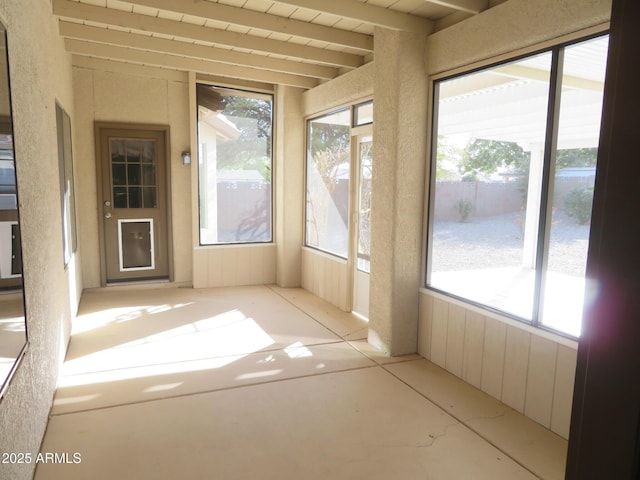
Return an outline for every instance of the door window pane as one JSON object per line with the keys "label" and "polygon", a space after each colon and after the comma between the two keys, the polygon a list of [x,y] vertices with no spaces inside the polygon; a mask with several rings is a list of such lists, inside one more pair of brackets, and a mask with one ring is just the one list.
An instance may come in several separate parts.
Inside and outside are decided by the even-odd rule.
{"label": "door window pane", "polygon": [[547,53],[437,83],[437,104],[435,161],[433,167],[434,185],[432,222],[430,240],[430,266],[428,283],[432,287],[488,306],[528,320],[533,316],[539,212],[550,76],[551,54]]}
{"label": "door window pane", "polygon": [[197,85],[198,105],[198,165],[200,212],[200,244],[211,244],[271,242],[272,237],[272,197],[271,190],[272,168],[272,97],[268,95]]}
{"label": "door window pane", "polygon": [[308,147],[306,177],[306,245],[346,258],[348,250],[348,231],[350,164],[350,111],[346,109],[308,122]]}
{"label": "door window pane", "polygon": [[138,140],[111,138],[110,143],[110,150],[112,162],[111,168],[113,191],[113,208],[157,208],[156,188],[144,192],[144,202],[141,185],[156,186],[155,141],[142,139]]}

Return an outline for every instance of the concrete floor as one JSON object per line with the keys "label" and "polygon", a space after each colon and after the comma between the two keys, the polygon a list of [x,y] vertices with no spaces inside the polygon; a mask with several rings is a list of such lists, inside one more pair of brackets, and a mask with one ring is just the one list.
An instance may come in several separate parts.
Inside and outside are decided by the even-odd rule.
{"label": "concrete floor", "polygon": [[350,479],[439,480],[562,479],[568,442],[417,355],[388,359],[366,343],[367,323],[335,308],[303,290],[261,286],[218,289],[153,288],[112,288],[84,293],[41,451],[53,461],[38,464],[35,480],[117,480]]}

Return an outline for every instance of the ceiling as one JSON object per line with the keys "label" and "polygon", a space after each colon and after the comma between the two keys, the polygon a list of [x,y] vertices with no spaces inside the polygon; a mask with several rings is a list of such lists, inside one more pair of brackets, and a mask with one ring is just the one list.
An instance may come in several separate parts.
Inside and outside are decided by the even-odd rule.
{"label": "ceiling", "polygon": [[77,56],[104,59],[265,83],[289,85],[308,89],[356,68],[372,60],[374,27],[379,26],[391,29],[430,34],[477,14],[506,0],[179,0],[52,0],[53,12],[59,21],[59,32],[64,37],[67,51]]}

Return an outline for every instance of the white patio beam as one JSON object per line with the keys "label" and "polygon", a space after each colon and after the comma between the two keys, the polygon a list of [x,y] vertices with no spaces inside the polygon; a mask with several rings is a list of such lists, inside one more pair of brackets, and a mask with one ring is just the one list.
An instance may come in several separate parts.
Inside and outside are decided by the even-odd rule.
{"label": "white patio beam", "polygon": [[276,2],[310,10],[321,13],[325,13],[369,24],[397,30],[403,30],[417,33],[428,34],[432,32],[434,27],[434,22],[425,18],[369,4],[365,4],[355,0],[276,0]]}
{"label": "white patio beam", "polygon": [[135,63],[184,71],[191,71],[213,75],[227,77],[293,86],[308,89],[318,86],[318,81],[313,78],[246,67],[226,64],[149,51],[91,42],[68,38],[64,40],[67,52],[75,54]]}
{"label": "white patio beam", "polygon": [[188,39],[208,42],[219,45],[269,53],[341,67],[356,69],[364,63],[363,58],[358,55],[302,45],[271,39],[220,30],[212,28],[112,9],[65,0],[53,0],[53,11],[55,15],[65,18],[83,21],[88,21],[140,31],[160,34]]}
{"label": "white patio beam", "polygon": [[489,0],[424,0],[428,3],[436,4],[442,6],[454,9],[458,11],[474,14],[478,14],[485,10],[489,7]]}
{"label": "white patio beam", "polygon": [[132,4],[199,17],[246,27],[281,33],[356,49],[368,52],[373,50],[373,36],[330,27],[268,14],[261,12],[222,4],[199,0],[129,0]]}
{"label": "white patio beam", "polygon": [[330,67],[275,58],[254,54],[234,51],[184,42],[119,31],[67,22],[59,21],[59,28],[60,34],[65,37],[120,46],[171,54],[236,65],[325,79],[335,78],[338,74],[338,70]]}

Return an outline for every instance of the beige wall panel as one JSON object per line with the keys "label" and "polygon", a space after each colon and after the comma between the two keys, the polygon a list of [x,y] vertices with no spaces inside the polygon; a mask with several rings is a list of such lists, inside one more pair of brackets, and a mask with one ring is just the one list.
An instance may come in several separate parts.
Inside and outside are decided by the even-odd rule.
{"label": "beige wall panel", "polygon": [[345,311],[349,310],[349,289],[347,288],[349,276],[347,261],[307,248],[302,248],[302,287],[307,290],[337,307]]}
{"label": "beige wall panel", "polygon": [[447,338],[446,361],[446,369],[458,377],[462,378],[463,368],[464,343],[465,337],[465,309],[457,305],[449,305],[449,314]]}
{"label": "beige wall panel", "polygon": [[275,208],[275,241],[277,245],[277,284],[282,287],[299,287],[301,283],[301,248],[303,244],[304,222],[304,134],[305,124],[302,111],[302,90],[290,87],[278,86],[275,99]]}
{"label": "beige wall panel", "polygon": [[572,406],[577,358],[577,352],[575,349],[562,345],[558,347],[553,403],[551,415],[551,429],[564,438],[569,439],[569,430]]}
{"label": "beige wall panel", "polygon": [[94,102],[95,110],[94,115],[96,120],[103,121],[162,124],[168,124],[168,83],[165,79],[151,78],[129,75],[106,71],[101,72],[97,71],[94,77]]}
{"label": "beige wall panel", "polygon": [[558,348],[558,344],[549,340],[532,335],[530,348],[529,363],[526,391],[525,415],[546,427],[550,428],[551,423],[552,405],[554,394],[554,388]]}
{"label": "beige wall panel", "polygon": [[502,394],[501,400],[506,404],[518,411],[524,413],[529,355],[531,336],[532,335],[518,328],[509,326],[507,328],[504,372]]}
{"label": "beige wall panel", "polygon": [[504,369],[506,337],[506,332],[507,326],[503,322],[490,318],[486,318],[485,325],[485,333],[483,351],[481,386],[482,390],[495,398],[500,399],[502,394],[502,389]]}
{"label": "beige wall panel", "polygon": [[98,223],[96,169],[95,159],[93,101],[94,103],[93,70],[74,67],[73,70],[75,142],[73,146],[74,160],[74,174],[76,181],[76,209],[78,225],[78,240],[82,253],[82,271],[83,281],[86,288],[92,288],[100,286],[99,230]]}
{"label": "beige wall panel", "polygon": [[203,288],[271,284],[275,283],[275,254],[276,249],[274,244],[267,244],[263,245],[232,246],[212,247],[196,247],[193,252],[194,264],[194,288]]}
{"label": "beige wall panel", "polygon": [[431,361],[436,364],[444,368],[446,367],[447,345],[447,338],[449,314],[449,303],[440,299],[434,298],[433,303],[432,335],[431,338]]}
{"label": "beige wall panel", "polygon": [[188,100],[188,86],[186,82],[168,81],[168,119],[170,126],[170,140],[171,150],[169,159],[171,171],[172,241],[173,239],[174,277],[174,282],[192,282],[193,275],[191,246],[192,242],[191,216],[185,213],[190,211],[191,205],[191,169],[197,168],[197,164],[183,165],[181,153],[189,150],[189,120],[190,112]]}
{"label": "beige wall panel", "polygon": [[418,353],[427,359],[431,359],[431,344],[432,332],[433,310],[433,305],[434,301],[432,296],[422,293],[420,295],[420,308],[418,332]]}
{"label": "beige wall panel", "polygon": [[482,367],[485,327],[485,317],[478,313],[466,310],[466,318],[464,344],[464,350],[462,378],[467,382],[479,389],[481,388],[482,374]]}
{"label": "beige wall panel", "polygon": [[[68,341],[72,314],[78,306],[69,303],[82,286],[70,287],[69,280],[77,278],[73,270],[81,263],[73,260],[65,273],[62,246],[62,222],[61,218],[55,106],[57,100],[67,111],[75,128],[72,76],[70,60],[57,33],[57,25],[52,16],[49,2],[38,0],[0,1],[0,19],[7,28],[8,39],[16,166],[19,186],[20,214],[23,249],[25,300],[28,315],[27,322],[30,344],[22,361],[0,403],[0,444],[2,451],[31,453],[35,458],[44,433],[59,369]],[[2,464],[0,477],[15,480],[31,480],[35,464]],[[74,148],[78,137],[74,127],[73,132]]]}
{"label": "beige wall panel", "polygon": [[524,48],[609,21],[611,9],[611,0],[569,0],[565,1],[549,0],[510,0],[476,16],[429,36],[427,43],[427,69],[430,74],[442,72]]}
{"label": "beige wall panel", "polygon": [[348,73],[305,92],[302,97],[303,101],[303,115],[309,116],[360,100],[365,97],[373,95],[374,67],[373,62],[365,65]]}

